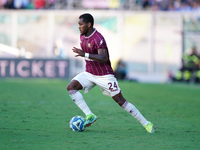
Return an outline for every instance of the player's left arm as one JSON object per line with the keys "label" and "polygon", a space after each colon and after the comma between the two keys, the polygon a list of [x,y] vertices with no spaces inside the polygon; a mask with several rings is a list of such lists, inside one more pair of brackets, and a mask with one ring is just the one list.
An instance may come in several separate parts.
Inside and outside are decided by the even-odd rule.
{"label": "player's left arm", "polygon": [[107,63],[108,59],[107,49],[103,48],[99,48],[101,49],[98,49],[98,54],[89,54],[89,59],[91,59],[95,61],[97,61],[103,63]]}
{"label": "player's left arm", "polygon": [[[103,63],[107,63],[108,59],[107,49],[103,48],[99,48],[101,49],[98,49],[98,54],[93,54],[89,53],[89,59]],[[72,48],[73,52],[77,54],[75,57],[82,56],[80,57],[85,57],[85,52],[80,49],[79,49],[75,47]]]}

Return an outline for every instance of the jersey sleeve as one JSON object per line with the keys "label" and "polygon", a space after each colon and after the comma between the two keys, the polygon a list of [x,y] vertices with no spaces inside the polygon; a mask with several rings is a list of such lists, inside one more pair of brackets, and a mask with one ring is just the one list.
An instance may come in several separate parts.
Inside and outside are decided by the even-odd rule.
{"label": "jersey sleeve", "polygon": [[104,48],[108,49],[107,48],[107,45],[105,40],[103,36],[101,36],[101,37],[96,39],[96,43],[97,49]]}

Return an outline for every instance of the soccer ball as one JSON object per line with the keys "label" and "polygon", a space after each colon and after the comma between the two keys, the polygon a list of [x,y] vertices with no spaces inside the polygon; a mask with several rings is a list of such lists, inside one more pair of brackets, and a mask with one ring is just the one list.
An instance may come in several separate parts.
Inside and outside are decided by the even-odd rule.
{"label": "soccer ball", "polygon": [[85,119],[81,116],[73,116],[75,117],[71,118],[69,125],[72,131],[76,131],[80,132],[84,131],[85,127],[84,126]]}

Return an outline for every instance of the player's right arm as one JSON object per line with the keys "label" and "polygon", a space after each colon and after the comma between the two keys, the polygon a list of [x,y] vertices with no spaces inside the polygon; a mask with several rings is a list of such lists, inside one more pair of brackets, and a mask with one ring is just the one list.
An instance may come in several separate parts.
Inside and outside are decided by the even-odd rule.
{"label": "player's right arm", "polygon": [[[99,62],[103,63],[107,63],[108,59],[107,49],[103,48],[99,48],[101,49],[98,49],[98,54],[89,54],[89,59]],[[72,48],[74,49],[72,49],[74,53],[76,53],[75,57],[81,56],[79,57],[85,57],[85,52],[78,48],[74,47]]]}

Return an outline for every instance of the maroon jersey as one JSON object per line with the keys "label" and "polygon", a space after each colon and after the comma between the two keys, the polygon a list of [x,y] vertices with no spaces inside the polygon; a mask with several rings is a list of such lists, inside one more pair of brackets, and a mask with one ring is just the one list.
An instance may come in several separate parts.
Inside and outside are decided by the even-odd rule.
{"label": "maroon jersey", "polygon": [[109,54],[106,42],[103,36],[95,29],[94,31],[89,37],[81,36],[80,37],[81,42],[80,43],[82,50],[87,53],[94,54],[98,54],[98,49],[103,48],[107,50],[108,58],[108,59],[107,63],[102,63],[85,58],[86,64],[86,72],[88,72],[94,75],[102,76],[103,75],[114,74],[113,69],[111,67],[111,63],[109,59]]}

